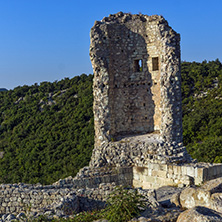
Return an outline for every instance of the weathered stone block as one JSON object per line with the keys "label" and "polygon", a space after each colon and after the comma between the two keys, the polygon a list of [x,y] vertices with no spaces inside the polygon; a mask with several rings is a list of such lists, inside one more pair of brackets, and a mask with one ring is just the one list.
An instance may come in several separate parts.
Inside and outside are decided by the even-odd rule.
{"label": "weathered stone block", "polygon": [[141,181],[146,182],[152,183],[156,183],[156,177],[150,176],[143,176],[141,179]]}
{"label": "weathered stone block", "polygon": [[135,180],[139,181],[140,179],[140,174],[136,173],[134,173],[133,176],[133,180]]}
{"label": "weathered stone block", "polygon": [[195,177],[195,171],[194,167],[191,166],[187,166],[187,175],[193,177]]}
{"label": "weathered stone block", "polygon": [[166,178],[166,176],[167,172],[165,171],[157,170],[153,170],[152,172],[152,176],[157,177]]}
{"label": "weathered stone block", "polygon": [[[142,186],[143,189],[150,189],[154,188],[154,183],[150,182],[144,181],[141,183],[137,183],[141,186]],[[139,187],[139,186],[138,185],[138,187]]]}

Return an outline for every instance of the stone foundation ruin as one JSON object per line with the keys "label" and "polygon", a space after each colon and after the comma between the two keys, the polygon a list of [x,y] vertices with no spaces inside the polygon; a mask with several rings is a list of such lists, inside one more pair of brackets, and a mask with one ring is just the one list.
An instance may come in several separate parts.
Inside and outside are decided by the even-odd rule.
{"label": "stone foundation ruin", "polygon": [[[96,21],[91,30],[90,56],[94,72],[94,81],[93,85],[94,103],[95,139],[95,145],[89,167],[132,167],[133,178],[132,183],[135,187],[156,188],[165,185],[188,185],[193,183],[198,184],[210,179],[222,176],[222,166],[197,163],[190,157],[182,143],[182,113],[180,59],[180,35],[173,30],[162,16],[155,15],[151,16],[139,14],[135,15],[120,12],[104,18],[100,21]],[[208,176],[209,167],[213,173]]]}

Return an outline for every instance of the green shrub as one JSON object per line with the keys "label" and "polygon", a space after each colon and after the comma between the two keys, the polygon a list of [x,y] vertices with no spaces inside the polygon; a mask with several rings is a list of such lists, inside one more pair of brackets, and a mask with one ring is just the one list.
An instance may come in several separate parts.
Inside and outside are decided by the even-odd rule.
{"label": "green shrub", "polygon": [[129,220],[136,216],[143,210],[145,206],[145,202],[142,196],[138,194],[137,190],[128,189],[123,187],[117,187],[110,195],[107,201],[107,206],[104,214],[105,218],[109,220],[109,222],[124,222]]}
{"label": "green shrub", "polygon": [[94,211],[90,212],[92,211],[85,212],[85,211],[78,214],[74,216],[74,218],[66,220],[65,219],[63,220],[62,219],[58,221],[65,221],[68,222],[66,221],[75,222],[91,222],[98,219],[102,218],[101,209],[100,211],[96,210]]}

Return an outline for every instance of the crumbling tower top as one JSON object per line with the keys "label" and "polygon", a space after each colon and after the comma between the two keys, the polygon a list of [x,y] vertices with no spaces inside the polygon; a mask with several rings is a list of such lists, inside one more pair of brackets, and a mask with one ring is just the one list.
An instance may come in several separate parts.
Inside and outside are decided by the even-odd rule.
{"label": "crumbling tower top", "polygon": [[90,56],[94,71],[94,109],[95,131],[95,146],[98,147],[103,144],[118,140],[118,138],[130,135],[138,135],[149,134],[153,136],[156,140],[164,142],[170,142],[174,141],[178,143],[182,142],[182,122],[181,99],[180,51],[180,35],[175,32],[168,24],[166,20],[161,16],[154,15],[150,16],[139,14],[135,15],[119,12],[95,23],[91,30],[91,35]]}

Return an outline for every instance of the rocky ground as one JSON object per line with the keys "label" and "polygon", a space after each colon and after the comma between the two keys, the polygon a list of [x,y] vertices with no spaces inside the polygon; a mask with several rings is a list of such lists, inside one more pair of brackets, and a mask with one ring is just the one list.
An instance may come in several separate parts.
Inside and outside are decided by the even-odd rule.
{"label": "rocky ground", "polygon": [[[172,222],[199,222],[222,221],[222,178],[217,178],[219,179],[212,180],[198,187],[197,186],[193,186],[182,188],[166,186],[155,190],[146,190],[138,189],[139,193],[147,198],[147,206],[145,211],[138,217],[131,220],[131,222]],[[16,215],[12,214],[7,214],[1,215],[0,221],[21,221],[25,217],[25,213],[20,213]],[[46,211],[43,215],[49,218],[53,218],[53,215],[49,215],[52,213]],[[34,218],[40,215],[36,213],[30,212],[29,217]],[[107,185],[104,185],[98,189],[107,189]],[[106,220],[97,220],[97,222],[106,222]],[[110,186],[114,186],[114,184],[108,184],[110,190]],[[63,215],[64,218],[68,216]],[[86,188],[86,192],[88,192]]]}
{"label": "rocky ground", "polygon": [[[199,187],[188,187],[184,188],[170,187],[162,187],[156,190],[155,189],[156,195],[155,200],[151,201],[152,205],[148,207],[140,216],[131,220],[131,222],[217,222],[222,221],[222,178],[217,178],[219,179],[212,180]],[[99,220],[95,222],[108,222],[105,220]]]}
{"label": "rocky ground", "polygon": [[156,190],[156,199],[160,206],[159,205],[158,211],[154,208],[151,214],[148,213],[141,216],[130,221],[139,221],[143,222],[148,221],[163,222],[208,222],[212,221],[216,222],[218,221],[222,221],[222,178],[217,178],[219,179],[212,180],[199,187],[194,186],[192,187],[181,188],[173,187],[162,187]]}

